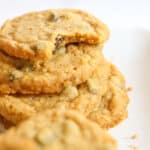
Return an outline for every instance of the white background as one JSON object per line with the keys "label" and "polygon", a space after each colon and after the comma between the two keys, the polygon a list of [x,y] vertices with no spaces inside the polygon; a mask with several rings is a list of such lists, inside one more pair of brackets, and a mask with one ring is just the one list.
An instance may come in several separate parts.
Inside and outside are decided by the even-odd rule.
{"label": "white background", "polygon": [[[109,132],[119,141],[119,150],[132,150],[128,145],[133,145],[137,146],[141,150],[150,150],[150,29],[150,1],[148,0],[95,0],[0,0],[0,24],[7,19],[21,14],[30,11],[47,9],[52,8],[78,8],[83,9],[95,15],[105,22],[109,27],[111,31],[111,35],[110,39],[104,48],[104,52],[109,59],[119,67],[121,71],[125,74],[127,81],[127,85],[133,86],[133,90],[130,94],[131,101],[129,107],[129,118],[114,129]],[[132,140],[128,138],[134,134],[138,134],[138,140]]]}

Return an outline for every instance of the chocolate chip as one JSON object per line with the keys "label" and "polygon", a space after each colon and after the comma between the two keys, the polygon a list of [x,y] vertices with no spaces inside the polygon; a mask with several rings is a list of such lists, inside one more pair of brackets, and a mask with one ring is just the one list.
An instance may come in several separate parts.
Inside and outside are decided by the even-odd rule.
{"label": "chocolate chip", "polygon": [[34,67],[32,63],[27,61],[20,61],[16,63],[16,69],[20,70],[24,70],[33,71],[34,69]]}
{"label": "chocolate chip", "polygon": [[64,40],[64,38],[60,36],[58,36],[57,38],[56,36],[55,44],[56,48],[59,48],[63,42]]}
{"label": "chocolate chip", "polygon": [[68,16],[64,15],[60,15],[52,13],[50,13],[50,15],[48,17],[48,21],[55,22],[59,20],[59,19],[64,20],[64,19],[68,19]]}
{"label": "chocolate chip", "polygon": [[8,76],[9,80],[10,81],[14,81],[15,79],[15,75],[11,73],[10,72]]}
{"label": "chocolate chip", "polygon": [[27,72],[36,70],[35,69],[34,66],[31,64],[29,65],[23,69]]}
{"label": "chocolate chip", "polygon": [[55,22],[57,21],[59,17],[57,16],[53,13],[51,13],[48,18],[48,21]]}
{"label": "chocolate chip", "polygon": [[20,62],[19,62],[17,63],[16,64],[16,69],[21,70],[24,66],[24,64]]}
{"label": "chocolate chip", "polygon": [[60,15],[60,17],[59,18],[63,20],[66,19],[68,19],[68,16],[64,15]]}
{"label": "chocolate chip", "polygon": [[32,50],[36,52],[38,50],[37,45],[31,45],[30,47]]}

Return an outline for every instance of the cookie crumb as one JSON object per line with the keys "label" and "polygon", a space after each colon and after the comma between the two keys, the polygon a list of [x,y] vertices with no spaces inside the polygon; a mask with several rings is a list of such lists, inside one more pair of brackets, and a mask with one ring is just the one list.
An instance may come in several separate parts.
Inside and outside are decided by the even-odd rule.
{"label": "cookie crumb", "polygon": [[132,87],[128,87],[127,90],[127,92],[129,92],[133,90],[133,88]]}
{"label": "cookie crumb", "polygon": [[138,150],[138,147],[134,145],[129,145],[129,148],[132,150]]}
{"label": "cookie crumb", "polygon": [[131,137],[132,140],[136,140],[138,137],[138,135],[137,134],[133,134]]}

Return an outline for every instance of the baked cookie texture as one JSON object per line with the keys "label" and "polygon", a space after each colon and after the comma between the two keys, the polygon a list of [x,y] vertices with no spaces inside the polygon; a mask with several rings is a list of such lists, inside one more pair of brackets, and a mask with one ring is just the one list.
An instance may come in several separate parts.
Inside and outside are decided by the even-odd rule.
{"label": "baked cookie texture", "polygon": [[11,129],[0,135],[0,150],[27,150],[25,149],[32,150],[47,150],[51,149],[56,150],[70,150],[83,149],[92,150],[90,149],[97,150],[117,150],[117,145],[115,140],[104,131],[105,130],[100,129],[98,125],[91,121],[86,119],[85,117],[78,113],[74,111],[64,111],[59,109],[57,110],[46,111],[31,118],[30,119],[23,122],[18,126]]}
{"label": "baked cookie texture", "polygon": [[93,46],[85,44],[71,44],[56,50],[58,51],[55,54],[52,59],[45,61],[32,61],[18,58],[9,56],[2,52],[0,52],[0,94],[13,94],[17,93],[28,94],[54,93],[58,93],[62,91],[65,87],[70,86],[75,86],[87,80],[93,73],[100,64],[103,63],[104,58],[101,51],[102,47],[99,45],[93,45]]}
{"label": "baked cookie texture", "polygon": [[64,89],[61,93],[48,95],[43,94],[39,95],[10,95],[0,96],[0,114],[9,120],[16,124],[17,124],[21,121],[26,119],[30,117],[38,112],[41,112],[46,109],[58,108],[59,109],[72,109],[76,110],[84,115],[91,120],[93,120],[99,124],[103,128],[110,128],[115,126],[127,117],[127,107],[129,99],[128,100],[127,92],[124,79],[122,75],[115,66],[111,64],[106,61],[103,61],[103,64],[101,64],[89,79],[85,82],[77,86],[69,86]]}
{"label": "baked cookie texture", "polygon": [[16,124],[14,124],[10,121],[9,121],[4,117],[0,115],[0,133],[4,132],[5,130],[10,128],[14,126]]}
{"label": "baked cookie texture", "polygon": [[109,31],[106,25],[92,15],[88,13],[84,12],[80,10],[66,9],[58,9],[54,10],[51,10],[36,12],[29,13],[5,22],[5,24],[1,27],[0,32],[0,49],[5,52],[9,55],[27,59],[36,60],[46,60],[52,58],[53,54],[57,49],[70,43],[80,43],[95,44],[99,44],[103,45],[106,40],[108,39],[109,35]]}

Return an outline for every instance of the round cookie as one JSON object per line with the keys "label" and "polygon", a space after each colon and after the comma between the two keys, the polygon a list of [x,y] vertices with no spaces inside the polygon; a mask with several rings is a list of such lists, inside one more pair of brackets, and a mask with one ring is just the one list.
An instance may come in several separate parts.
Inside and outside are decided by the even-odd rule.
{"label": "round cookie", "polygon": [[11,129],[0,135],[0,150],[6,150],[11,149],[24,150],[28,149],[35,150],[50,150],[48,149],[57,150],[74,150],[81,149],[92,150],[90,149],[97,150],[95,149],[102,150],[117,150],[117,146],[116,141],[103,130],[99,128],[99,126],[93,122],[85,118],[85,117],[78,113],[74,111],[64,111],[57,109],[56,110],[46,111],[39,114],[24,122],[23,122],[18,126]]}
{"label": "round cookie", "polygon": [[92,75],[95,70],[103,61],[103,56],[101,52],[101,46],[99,45],[95,46],[94,44],[93,46],[82,44],[71,44],[59,49],[58,49],[53,58],[47,61],[37,61],[35,62],[27,60],[20,59],[15,57],[11,57],[1,52],[0,53],[0,93],[5,94],[19,93],[26,94],[52,93],[58,93],[62,91],[65,87],[69,86],[75,86],[85,81]]}
{"label": "round cookie", "polygon": [[53,58],[53,54],[57,49],[70,43],[77,43],[98,44],[102,44],[108,39],[109,33],[108,28],[100,21],[92,15],[87,13],[80,10],[62,9],[58,9],[54,10],[49,10],[38,12],[32,12],[5,22],[5,24],[1,27],[0,32],[0,49],[5,52],[9,55],[19,57],[17,58],[22,58],[34,60],[44,60],[48,59]]}
{"label": "round cookie", "polygon": [[78,111],[83,114],[88,118],[96,122],[103,128],[109,128],[113,127],[119,123],[127,117],[127,110],[128,100],[127,91],[125,87],[125,82],[123,77],[119,71],[112,65],[104,61],[103,62],[91,77],[84,83],[75,87],[76,86],[69,86],[62,91],[62,92],[58,94],[46,95],[31,95],[25,96],[27,95],[0,96],[0,114],[9,120],[17,124],[21,121],[37,113],[47,109],[57,108],[60,109],[73,109]]}

